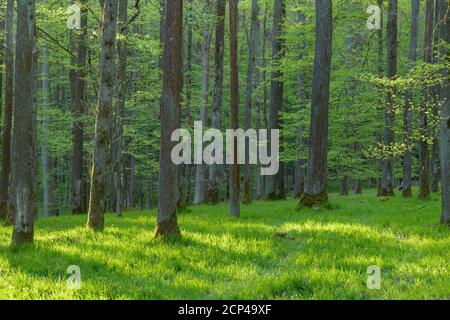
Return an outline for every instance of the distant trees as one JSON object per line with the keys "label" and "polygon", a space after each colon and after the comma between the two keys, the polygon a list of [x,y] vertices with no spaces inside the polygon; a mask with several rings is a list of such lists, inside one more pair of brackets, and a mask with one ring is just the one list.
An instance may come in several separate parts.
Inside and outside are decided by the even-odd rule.
{"label": "distant trees", "polygon": [[115,76],[115,52],[117,23],[117,0],[105,0],[103,9],[101,53],[100,62],[100,80],[96,112],[95,141],[91,177],[90,197],[88,217],[88,227],[95,229],[104,229],[104,220],[106,193],[106,182],[109,171],[111,138],[112,110],[112,105],[114,92]]}
{"label": "distant trees", "polygon": [[176,235],[180,235],[180,229],[177,222],[177,206],[179,195],[177,167],[172,161],[171,156],[171,152],[176,143],[171,141],[172,132],[179,128],[180,121],[181,101],[181,95],[183,79],[182,72],[182,45],[183,1],[166,1],[164,54],[163,63],[163,82],[162,97],[160,115],[161,124],[160,153],[159,196],[157,223],[154,236],[156,238]]}
{"label": "distant trees", "polygon": [[35,0],[17,0],[16,55],[14,93],[14,120],[13,143],[13,169],[14,183],[12,191],[15,195],[15,210],[16,210],[12,240],[16,244],[32,242],[34,238],[34,222],[37,217],[37,211],[38,207],[37,198],[37,117],[36,103],[37,95],[37,54],[35,30]]}
{"label": "distant trees", "polygon": [[328,139],[328,120],[329,98],[330,79],[332,50],[333,25],[332,4],[332,0],[316,0],[316,30],[315,53],[311,107],[310,148],[308,166],[304,193],[300,200],[300,207],[311,207],[328,201],[327,186],[327,161]]}

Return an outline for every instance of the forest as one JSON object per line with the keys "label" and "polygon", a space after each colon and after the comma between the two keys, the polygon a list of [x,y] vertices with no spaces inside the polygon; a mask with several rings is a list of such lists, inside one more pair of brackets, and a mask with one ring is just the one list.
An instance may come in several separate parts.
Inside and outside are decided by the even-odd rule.
{"label": "forest", "polygon": [[450,299],[450,0],[0,0],[0,299]]}

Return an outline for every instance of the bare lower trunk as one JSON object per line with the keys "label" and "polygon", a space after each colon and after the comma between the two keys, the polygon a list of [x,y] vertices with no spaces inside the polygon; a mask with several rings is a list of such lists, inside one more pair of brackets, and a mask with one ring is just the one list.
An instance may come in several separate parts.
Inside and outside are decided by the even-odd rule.
{"label": "bare lower trunk", "polygon": [[13,46],[14,0],[7,0],[7,7],[5,21],[5,46],[4,50],[5,72],[5,109],[3,121],[2,142],[2,162],[0,182],[0,220],[6,219],[8,212],[9,191],[11,165],[10,161],[11,151],[11,135],[12,123],[13,101],[13,81],[14,65]]}
{"label": "bare lower trunk", "polygon": [[341,178],[340,195],[343,196],[348,196],[349,194],[348,182],[348,178],[349,177],[345,176]]}
{"label": "bare lower trunk", "polygon": [[[223,86],[224,54],[224,42],[225,20],[226,0],[217,0],[216,5],[217,22],[215,32],[215,79],[212,112],[212,128],[220,130],[221,128],[221,118],[223,99]],[[209,178],[208,201],[213,204],[217,204],[219,201],[220,188],[219,173],[219,166],[216,164],[212,164],[209,169]]]}
{"label": "bare lower trunk", "polygon": [[330,79],[332,51],[332,36],[333,32],[332,9],[332,0],[316,0],[316,30],[315,53],[311,113],[310,142],[310,151],[308,165],[307,175],[305,183],[305,191],[300,201],[299,207],[311,207],[324,203],[328,201],[327,186],[328,115]]}
{"label": "bare lower trunk", "polygon": [[33,241],[34,235],[34,222],[37,217],[37,137],[36,124],[37,68],[37,53],[35,33],[35,0],[17,0],[16,62],[15,69],[16,75],[15,79],[14,108],[13,163],[17,164],[13,166],[14,186],[12,191],[15,195],[15,206],[16,212],[12,240],[14,244],[28,243]]}
{"label": "bare lower trunk", "polygon": [[180,236],[180,229],[177,222],[177,211],[179,195],[179,189],[176,165],[172,162],[171,155],[175,142],[171,141],[171,136],[174,130],[178,129],[180,121],[182,82],[182,26],[183,22],[182,15],[183,10],[182,1],[167,1],[165,15],[165,31],[166,35],[164,43],[163,74],[163,85],[160,116],[161,118],[160,163],[159,184],[159,198],[157,224],[154,235],[155,238],[161,237],[176,236]]}
{"label": "bare lower trunk", "polygon": [[[450,82],[445,82],[441,89],[441,99],[445,101],[442,107],[441,122],[441,141],[440,146],[441,154],[442,200],[442,208],[441,223],[444,224],[450,225]],[[443,46],[440,49],[440,53],[448,64],[450,61],[450,51],[447,46],[450,45],[450,4],[447,3],[447,0],[439,0],[439,16],[442,21],[439,27],[439,38],[446,42],[447,47]],[[450,75],[447,69],[443,71],[443,77],[449,77]]]}
{"label": "bare lower trunk", "polygon": [[103,11],[103,29],[101,49],[100,68],[100,81],[97,108],[95,132],[95,141],[91,177],[90,197],[87,227],[100,230],[104,228],[104,219],[106,195],[106,179],[109,173],[110,154],[109,156],[111,142],[110,131],[112,112],[112,99],[114,92],[114,80],[115,78],[114,67],[116,35],[117,10],[117,0],[105,0]]}
{"label": "bare lower trunk", "polygon": [[76,53],[72,58],[71,64],[76,68],[70,70],[70,84],[73,122],[72,133],[72,142],[71,175],[71,210],[72,214],[80,214],[84,212],[83,207],[83,158],[84,150],[83,146],[84,140],[84,126],[82,118],[85,112],[85,69],[87,53],[86,43],[87,37],[87,0],[81,0],[81,19],[80,24],[81,30],[71,30],[71,46]]}
{"label": "bare lower trunk", "polygon": [[[284,1],[282,0],[274,0],[273,19],[272,46],[272,57],[274,69],[271,76],[270,99],[270,130],[280,130],[282,125],[280,117],[283,109],[284,88],[283,73],[281,69],[281,65],[285,54],[285,44],[282,35],[285,16],[286,15]],[[279,170],[276,175],[267,177],[266,185],[267,189],[267,199],[272,200],[280,200],[286,198],[284,187],[284,167],[282,163],[280,163]]]}
{"label": "bare lower trunk", "polygon": [[[397,76],[397,45],[398,33],[397,14],[398,16],[397,7],[397,0],[389,0],[389,7],[387,31],[387,54],[388,78],[394,80]],[[389,148],[393,146],[395,136],[394,132],[395,120],[395,103],[397,90],[395,86],[390,86],[388,89],[386,106],[385,111],[384,145]],[[380,196],[394,196],[394,160],[392,156],[388,154],[388,158],[384,160],[383,169],[383,177]]]}
{"label": "bare lower trunk", "polygon": [[[231,69],[230,76],[231,118],[231,128],[235,130],[239,129],[239,95],[238,90],[239,86],[238,79],[238,0],[229,0],[230,44],[230,65]],[[232,217],[237,218],[240,216],[240,177],[238,161],[238,152],[237,137],[234,140],[234,150],[232,150],[234,157],[234,164],[231,165],[230,174],[230,213]]]}

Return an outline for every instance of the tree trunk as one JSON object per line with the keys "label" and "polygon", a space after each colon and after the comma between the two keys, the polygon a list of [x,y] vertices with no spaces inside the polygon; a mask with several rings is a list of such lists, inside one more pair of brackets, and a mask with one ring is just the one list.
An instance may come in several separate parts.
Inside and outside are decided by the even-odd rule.
{"label": "tree trunk", "polygon": [[[390,0],[389,2],[387,32],[387,56],[388,78],[392,80],[395,80],[397,76],[397,67],[398,25],[397,18],[398,14],[397,5],[397,0]],[[396,87],[393,86],[388,87],[387,100],[385,112],[385,120],[384,145],[389,148],[394,144],[394,139],[395,135],[394,131],[395,123],[395,111]],[[383,171],[382,189],[380,196],[394,196],[394,162],[393,158],[390,154],[387,159],[384,160]]]}
{"label": "tree trunk", "polygon": [[[230,35],[230,88],[231,110],[231,129],[236,130],[239,128],[239,95],[238,88],[239,90],[238,73],[238,0],[229,0],[229,13]],[[237,138],[234,138],[234,150],[230,150],[227,152],[233,152],[234,158],[233,156],[234,162],[231,166],[230,175],[230,213],[232,217],[237,218],[240,216],[240,177],[238,161],[238,151]]]}
{"label": "tree trunk", "polygon": [[[285,42],[282,38],[283,26],[286,14],[283,0],[274,0],[273,19],[272,44],[272,58],[273,70],[271,76],[270,99],[270,130],[281,130],[281,114],[283,107],[284,90],[283,73],[281,70],[281,66],[285,53]],[[280,163],[278,174],[266,177],[267,197],[268,200],[281,200],[286,198],[284,187],[284,165]]]}
{"label": "tree trunk", "polygon": [[[427,87],[424,91],[424,97],[419,114],[421,139],[419,144],[420,162],[419,171],[420,169],[420,186],[419,199],[424,200],[429,198],[431,194],[430,160],[429,146],[428,141],[429,134],[428,116],[431,100],[431,89]],[[433,55],[433,47],[432,49],[433,38],[434,4],[434,0],[426,0],[426,13],[425,26],[424,49],[424,63],[431,63]]]}
{"label": "tree trunk", "polygon": [[307,175],[305,183],[305,192],[300,201],[300,207],[311,207],[328,201],[327,186],[327,166],[328,122],[329,94],[332,51],[333,18],[332,13],[332,0],[316,0],[316,28],[315,55],[312,96],[310,139],[310,150]]}
{"label": "tree trunk", "polygon": [[7,0],[7,7],[5,21],[5,44],[4,51],[5,73],[5,82],[6,86],[5,95],[5,109],[3,121],[2,144],[3,149],[2,156],[2,162],[0,186],[0,220],[6,219],[8,211],[10,173],[11,169],[10,159],[11,155],[11,135],[12,123],[13,101],[13,76],[14,70],[13,41],[14,6],[14,0]]}
{"label": "tree trunk", "polygon": [[343,196],[347,196],[349,195],[348,182],[348,178],[347,176],[343,176],[341,180],[340,195]]}
{"label": "tree trunk", "polygon": [[122,216],[122,195],[123,191],[122,166],[122,146],[123,126],[122,122],[124,117],[127,86],[127,75],[126,71],[127,63],[127,35],[128,31],[127,22],[127,14],[128,0],[119,0],[118,25],[118,30],[120,37],[117,46],[118,60],[117,83],[117,98],[115,108],[115,123],[113,131],[113,165],[112,169],[114,198],[115,202],[114,208],[115,210],[116,216]]}
{"label": "tree trunk", "polygon": [[[224,43],[225,21],[226,0],[217,0],[216,7],[217,23],[215,29],[215,79],[213,100],[212,113],[212,127],[217,130],[221,130],[221,117],[223,100],[224,56]],[[220,188],[219,173],[219,166],[216,164],[212,164],[209,168],[209,178],[208,201],[213,204],[217,204],[219,201]]]}
{"label": "tree trunk", "polygon": [[16,213],[12,238],[14,244],[28,243],[33,241],[34,235],[34,222],[37,217],[37,132],[36,104],[37,90],[37,53],[35,31],[35,0],[17,0],[17,7],[16,59],[15,69],[16,75],[15,79],[14,106],[13,163],[17,164],[13,166],[14,186]]}
{"label": "tree trunk", "polygon": [[82,118],[85,112],[85,79],[86,73],[85,69],[86,65],[87,50],[86,46],[87,34],[87,0],[81,0],[81,6],[80,10],[81,18],[80,24],[81,30],[71,30],[71,48],[77,52],[72,58],[71,64],[75,67],[70,70],[70,84],[73,122],[72,133],[72,142],[71,175],[71,210],[72,214],[81,214],[84,212],[83,207],[83,156],[84,126]]}
{"label": "tree trunk", "polygon": [[[203,33],[203,39],[201,59],[202,61],[202,81],[201,88],[202,102],[203,104],[200,111],[200,120],[205,129],[208,125],[208,115],[209,93],[210,56],[210,51],[212,36],[212,31],[209,26],[205,26]],[[196,205],[207,203],[208,189],[208,167],[203,163],[196,166],[195,192],[194,203]],[[207,0],[205,7],[205,12],[210,13],[211,9],[211,1]]]}
{"label": "tree trunk", "polygon": [[[442,106],[441,125],[441,141],[440,145],[441,153],[441,173],[442,177],[441,181],[442,185],[442,208],[441,223],[444,224],[450,225],[450,84],[447,80],[441,88],[441,98],[444,102]],[[442,21],[439,26],[439,38],[446,42],[447,47],[443,46],[440,49],[441,54],[448,64],[450,61],[450,51],[448,46],[450,45],[450,4],[445,0],[439,0],[439,16]],[[443,76],[448,78],[450,74],[448,70],[443,70]]]}
{"label": "tree trunk", "polygon": [[[254,78],[258,39],[259,20],[258,19],[259,11],[258,0],[252,0],[252,13],[251,22],[250,39],[248,47],[249,54],[247,74],[246,93],[245,125],[245,129],[247,130],[251,129],[252,123],[251,113],[254,87]],[[249,205],[252,201],[251,169],[249,151],[249,142],[246,138],[246,156],[244,180],[244,190],[242,202]]]}
{"label": "tree trunk", "polygon": [[104,229],[104,218],[106,195],[106,179],[109,173],[110,153],[110,145],[111,143],[110,130],[112,114],[112,99],[114,92],[115,72],[114,74],[115,60],[116,28],[117,16],[117,0],[105,0],[103,10],[103,30],[101,46],[100,68],[100,79],[99,90],[96,114],[95,139],[94,151],[91,175],[90,197],[88,217],[88,227],[99,230]]}
{"label": "tree trunk", "polygon": [[[56,171],[55,170],[55,160],[52,156],[44,139],[42,143],[42,161],[43,173],[44,195],[44,216],[55,216],[59,215],[56,191],[55,178]],[[42,124],[45,140],[48,136],[48,120],[49,99],[48,99],[50,90],[49,77],[48,48],[47,42],[44,46],[42,57],[43,61],[42,66],[42,103],[44,110],[44,119]]]}
{"label": "tree trunk", "polygon": [[[379,28],[377,32],[377,72],[380,77],[384,76],[384,49],[383,28]],[[381,196],[382,192],[383,172],[383,161],[379,160],[381,161],[377,161],[376,169],[378,174],[377,179],[377,196]],[[380,25],[383,26],[383,14],[384,0],[377,0],[378,7],[381,9],[380,20]],[[381,128],[376,134],[376,141],[378,145],[381,145],[383,141],[381,132]],[[379,117],[381,118],[376,121],[382,123],[383,113],[383,108],[377,108],[377,118]],[[380,98],[379,105],[381,106],[384,104]]]}
{"label": "tree trunk", "polygon": [[158,209],[157,224],[154,235],[155,238],[173,236],[179,236],[181,233],[177,221],[176,213],[178,204],[179,192],[177,169],[171,158],[171,153],[176,144],[171,140],[171,136],[174,130],[178,129],[180,122],[181,100],[182,84],[183,80],[182,71],[182,26],[183,22],[182,15],[183,6],[182,1],[167,1],[166,5],[165,26],[165,31],[166,35],[164,43],[163,76],[163,85],[161,111],[160,115],[161,119],[160,162],[159,191],[159,204]]}
{"label": "tree trunk", "polygon": [[[407,91],[405,94],[404,119],[404,143],[406,147],[406,150],[403,157],[403,173],[402,192],[404,198],[412,198],[412,159],[411,142],[413,121],[412,104],[413,95],[412,91]],[[412,15],[410,35],[409,53],[408,58],[412,67],[417,58],[418,37],[419,29],[420,0],[411,0],[412,10]]]}

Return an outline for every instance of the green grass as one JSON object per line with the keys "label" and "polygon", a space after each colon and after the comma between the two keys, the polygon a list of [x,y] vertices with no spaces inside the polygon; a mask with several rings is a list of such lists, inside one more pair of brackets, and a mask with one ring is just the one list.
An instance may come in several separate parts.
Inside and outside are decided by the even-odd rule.
{"label": "green grass", "polygon": [[[331,204],[319,209],[296,211],[297,202],[293,200],[278,202],[258,202],[242,208],[242,219],[234,220],[229,217],[227,205],[193,207],[191,212],[180,214],[179,221],[183,235],[182,239],[169,241],[151,240],[155,221],[155,212],[128,212],[122,220],[112,215],[106,215],[106,228],[104,232],[93,232],[85,228],[86,216],[65,216],[57,218],[41,218],[36,224],[35,245],[21,248],[10,246],[11,228],[0,227],[0,298],[5,299],[450,299],[450,229],[439,225],[440,202],[437,196],[428,201],[404,200],[399,196],[384,202],[369,194],[361,196],[331,197]],[[382,290],[367,290],[367,269],[371,264],[382,268]],[[68,265],[78,265],[81,269],[81,290],[69,290],[66,284]]]}

